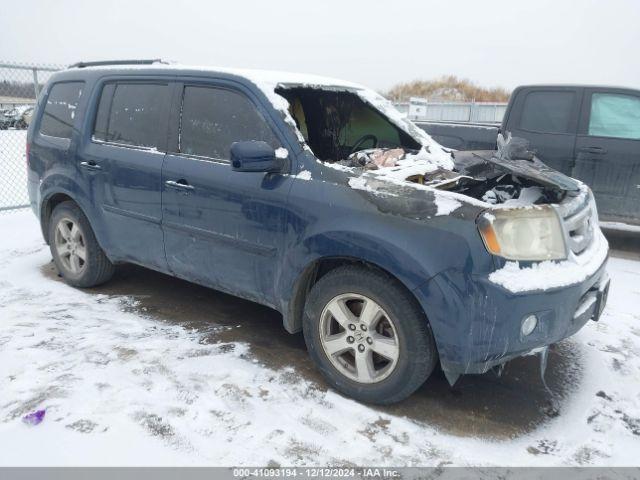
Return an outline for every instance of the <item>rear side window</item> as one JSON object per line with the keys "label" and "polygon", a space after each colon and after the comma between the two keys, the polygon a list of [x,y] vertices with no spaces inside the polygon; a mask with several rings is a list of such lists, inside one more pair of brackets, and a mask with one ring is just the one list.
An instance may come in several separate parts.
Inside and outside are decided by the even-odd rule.
{"label": "rear side window", "polygon": [[262,115],[251,101],[240,93],[220,88],[185,86],[183,96],[183,103],[180,127],[180,143],[179,148],[181,153],[220,159],[229,159],[231,146],[233,142],[251,140],[263,140],[276,149],[279,145],[277,139]]}
{"label": "rear side window", "polygon": [[574,92],[541,92],[528,93],[524,102],[520,126],[521,129],[535,132],[550,133],[570,133],[570,124],[576,101],[576,96]]}
{"label": "rear side window", "polygon": [[591,111],[589,125],[589,135],[595,136],[612,137],[627,139],[640,139],[640,97],[620,94],[593,93],[591,103]]}
{"label": "rear side window", "polygon": [[78,105],[83,89],[84,82],[67,82],[54,84],[49,92],[43,114],[40,126],[40,133],[45,135],[62,138],[70,139],[74,121]]}
{"label": "rear side window", "polygon": [[165,128],[170,108],[170,95],[169,86],[165,84],[139,84],[117,83],[105,85],[102,92],[96,116],[93,137],[98,140],[133,146],[163,149],[167,133]]}

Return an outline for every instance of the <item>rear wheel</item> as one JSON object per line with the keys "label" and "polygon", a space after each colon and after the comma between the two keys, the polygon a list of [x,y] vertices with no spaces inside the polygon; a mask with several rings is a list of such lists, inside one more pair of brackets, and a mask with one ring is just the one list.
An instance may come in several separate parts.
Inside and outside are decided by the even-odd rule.
{"label": "rear wheel", "polygon": [[52,214],[49,224],[49,240],[51,252],[58,271],[68,284],[79,287],[90,287],[99,285],[109,280],[114,272],[114,267],[98,244],[87,218],[75,203],[68,201],[57,205]]}
{"label": "rear wheel", "polygon": [[303,328],[308,349],[312,358],[330,384],[338,390],[356,399],[370,403],[389,404],[402,400],[418,389],[434,369],[437,359],[435,343],[426,318],[411,295],[396,281],[378,270],[355,266],[345,266],[333,270],[320,279],[310,292],[306,305]]}

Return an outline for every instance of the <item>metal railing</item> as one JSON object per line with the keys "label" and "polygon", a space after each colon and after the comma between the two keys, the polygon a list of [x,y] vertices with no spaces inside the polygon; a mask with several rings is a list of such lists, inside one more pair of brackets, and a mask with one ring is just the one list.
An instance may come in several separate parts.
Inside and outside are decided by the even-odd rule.
{"label": "metal railing", "polygon": [[397,103],[397,108],[407,115],[409,119],[416,121],[455,122],[500,123],[503,117],[507,107],[507,103],[491,102],[445,102],[435,101],[419,98],[411,98],[409,102]]}
{"label": "metal railing", "polygon": [[36,100],[44,84],[52,73],[63,68],[62,66],[44,65],[36,65],[0,62],[0,212],[4,212],[28,207],[26,163],[26,134]]}

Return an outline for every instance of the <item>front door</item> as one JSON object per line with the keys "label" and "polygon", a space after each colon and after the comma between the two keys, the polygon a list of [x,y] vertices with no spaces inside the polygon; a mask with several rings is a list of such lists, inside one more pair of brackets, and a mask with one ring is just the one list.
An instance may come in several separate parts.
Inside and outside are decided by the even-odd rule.
{"label": "front door", "polygon": [[174,110],[180,112],[178,141],[175,150],[167,155],[163,169],[163,225],[166,255],[171,271],[178,276],[272,305],[277,274],[278,256],[282,249],[288,216],[287,199],[292,180],[288,175],[232,171],[228,153],[233,142],[247,140],[263,140],[277,148],[282,144],[263,109],[246,93],[221,84],[187,84],[178,86],[181,105]]}
{"label": "front door", "polygon": [[624,90],[616,91],[593,88],[587,91],[581,131],[576,141],[576,165],[572,175],[590,186],[596,198],[599,213],[602,219],[640,224],[640,94]]}

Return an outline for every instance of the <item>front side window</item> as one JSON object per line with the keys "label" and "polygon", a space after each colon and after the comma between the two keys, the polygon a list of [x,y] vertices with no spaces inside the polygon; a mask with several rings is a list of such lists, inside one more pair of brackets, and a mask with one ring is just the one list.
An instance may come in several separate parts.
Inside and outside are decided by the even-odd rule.
{"label": "front side window", "polygon": [[269,143],[272,147],[277,148],[279,144],[273,132],[262,115],[250,100],[243,95],[227,89],[206,87],[187,86],[184,88],[179,149],[181,153],[220,159],[229,159],[231,144],[239,141],[260,140]]}
{"label": "front side window", "polygon": [[167,133],[164,128],[169,114],[170,104],[170,90],[167,84],[157,84],[121,83],[105,85],[102,92],[96,116],[93,137],[98,140],[133,146],[163,149]]}
{"label": "front side window", "polygon": [[280,88],[276,93],[284,97],[290,104],[289,111],[305,140],[318,159],[330,162],[340,161],[348,158],[355,151],[373,148],[418,150],[421,146],[417,141],[392,123],[390,119],[361,99],[356,92],[327,90],[309,87]]}
{"label": "front side window", "polygon": [[622,94],[594,93],[591,100],[591,109],[588,134],[592,136],[597,136],[621,138],[626,139],[640,139],[640,97]]}
{"label": "front side window", "polygon": [[570,133],[570,124],[576,101],[576,97],[574,92],[548,91],[543,91],[527,93],[523,107],[522,115],[520,123],[520,128],[528,131],[546,133]]}
{"label": "front side window", "polygon": [[54,84],[49,92],[43,114],[40,127],[40,133],[50,136],[70,139],[74,121],[78,105],[82,93],[84,82],[66,82]]}

